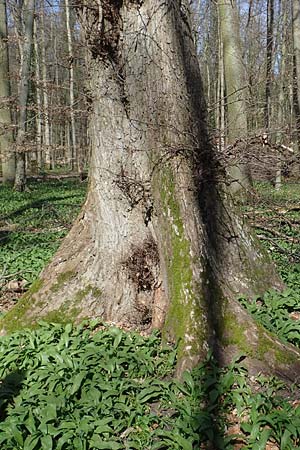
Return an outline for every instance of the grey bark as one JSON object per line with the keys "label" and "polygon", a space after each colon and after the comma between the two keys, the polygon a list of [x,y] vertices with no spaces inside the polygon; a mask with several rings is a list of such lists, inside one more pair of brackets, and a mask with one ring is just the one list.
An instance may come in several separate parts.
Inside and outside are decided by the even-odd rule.
{"label": "grey bark", "polygon": [[[283,0],[282,5],[282,10],[283,14],[282,19],[282,36],[280,46],[280,74],[279,87],[278,104],[277,125],[278,129],[276,139],[277,144],[285,144],[285,138],[284,140],[286,125],[288,120],[287,113],[287,105],[286,80],[288,76],[286,68],[286,64],[288,55],[286,38],[287,39],[286,32],[287,34],[287,2]],[[279,154],[275,178],[275,189],[278,190],[281,188],[282,184],[281,157]]]}
{"label": "grey bark", "polygon": [[266,75],[265,96],[264,119],[265,127],[268,132],[270,126],[271,108],[271,96],[272,76],[273,58],[274,36],[274,0],[268,0],[267,5],[267,28],[266,51]]}
{"label": "grey bark", "polygon": [[75,113],[74,108],[75,108],[74,89],[74,59],[73,48],[71,27],[70,20],[70,9],[69,0],[65,0],[66,16],[67,41],[68,45],[69,72],[69,97],[70,117],[71,139],[71,146],[70,163],[72,171],[76,165],[78,170],[77,150],[76,139]]}
{"label": "grey bark", "polygon": [[44,161],[44,165],[48,170],[51,166],[51,153],[50,130],[49,107],[48,91],[47,72],[46,51],[45,28],[45,5],[42,1],[42,10],[40,26],[41,34],[41,68],[43,88],[43,141]]}
{"label": "grey bark", "polygon": [[293,32],[293,43],[295,59],[295,63],[297,80],[297,99],[299,108],[300,110],[300,4],[298,0],[293,0],[292,3],[292,10]]}
{"label": "grey bark", "polygon": [[34,18],[35,0],[24,0],[22,7],[22,15],[21,19],[22,23],[22,55],[20,75],[18,101],[19,113],[16,138],[17,150],[16,158],[17,162],[16,169],[15,182],[14,186],[17,191],[23,191],[26,186],[25,155],[27,111],[27,104],[29,92],[29,85],[30,69],[32,49],[33,39],[33,26]]}
{"label": "grey bark", "polygon": [[295,101],[296,99],[295,110],[298,139],[297,145],[299,148],[300,136],[300,4],[298,0],[292,0],[292,21],[293,39],[294,61],[295,86]]}
{"label": "grey bark", "polygon": [[[229,0],[217,0],[221,35],[223,46],[226,91],[227,111],[228,144],[233,144],[239,139],[247,136],[247,86],[244,66],[243,64],[238,22],[238,15],[235,1]],[[242,155],[237,155],[236,162],[229,170],[232,179],[231,188],[231,192],[236,192],[242,187],[247,188],[251,183],[250,173],[247,165],[242,162],[243,158]],[[238,162],[239,158],[242,161]]]}
{"label": "grey bark", "polygon": [[42,148],[42,101],[41,88],[40,65],[38,37],[37,22],[35,18],[34,23],[34,44],[35,66],[35,71],[36,107],[36,157],[38,168],[40,171],[43,165]]}
{"label": "grey bark", "polygon": [[15,163],[14,142],[12,126],[13,126],[12,121],[10,105],[10,90],[9,67],[8,42],[6,0],[0,0],[0,152],[2,163],[2,174],[4,182],[13,182],[15,175]]}
{"label": "grey bark", "polygon": [[[54,314],[68,318],[96,317],[122,325],[150,332],[154,328],[160,328],[165,339],[179,343],[178,373],[195,364],[206,355],[210,347],[222,361],[249,345],[248,357],[252,368],[268,371],[275,369],[292,379],[300,368],[296,361],[287,368],[276,359],[276,351],[286,352],[296,360],[298,353],[291,347],[272,342],[272,338],[257,326],[235,300],[238,293],[259,293],[272,285],[281,288],[281,283],[267,257],[232,210],[228,196],[217,180],[222,173],[207,134],[205,107],[198,62],[194,46],[187,2],[154,0],[128,1],[122,5],[102,0],[99,4],[99,27],[95,26],[94,18],[85,22],[91,55],[90,72],[90,87],[93,94],[93,107],[90,119],[90,134],[92,142],[92,154],[90,166],[90,189],[83,210],[53,261],[42,274],[38,291],[27,296],[18,306],[19,317],[13,309],[1,322],[2,332],[34,322],[41,317],[50,319]],[[262,338],[265,344],[261,351]]]}

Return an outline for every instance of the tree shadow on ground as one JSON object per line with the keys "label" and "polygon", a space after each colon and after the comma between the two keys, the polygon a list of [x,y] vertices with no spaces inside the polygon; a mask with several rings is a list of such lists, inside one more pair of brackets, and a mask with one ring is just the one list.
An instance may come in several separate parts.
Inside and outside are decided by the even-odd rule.
{"label": "tree shadow on ground", "polygon": [[0,229],[0,246],[4,245],[8,243],[10,239],[10,234],[13,232],[7,229]]}
{"label": "tree shadow on ground", "polygon": [[[36,200],[29,203],[12,212],[2,216],[0,216],[0,220],[4,220],[3,221],[16,218],[16,217],[20,216],[28,210],[33,209],[40,209],[46,206],[47,207],[52,207],[51,203],[57,201],[62,200],[66,200],[78,197],[81,197],[81,194],[71,194],[73,195],[65,196],[60,196],[62,197],[56,196],[50,197],[46,199]],[[79,205],[66,204],[63,206],[72,206],[76,207]]]}
{"label": "tree shadow on ground", "polygon": [[12,403],[14,398],[19,394],[22,388],[22,384],[25,377],[25,372],[17,370],[7,375],[3,380],[0,380],[0,422],[5,420],[7,416],[7,412],[8,408]]}

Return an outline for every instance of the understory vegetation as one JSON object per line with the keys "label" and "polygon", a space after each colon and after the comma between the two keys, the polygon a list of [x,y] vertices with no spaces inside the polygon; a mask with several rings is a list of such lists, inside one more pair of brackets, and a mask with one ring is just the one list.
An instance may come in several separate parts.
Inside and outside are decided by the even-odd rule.
{"label": "understory vegetation", "polygon": [[[275,378],[250,377],[243,365],[243,355],[228,367],[221,370],[212,356],[190,373],[185,373],[181,382],[173,378],[176,362],[176,349],[162,344],[158,332],[147,337],[121,330],[96,321],[88,321],[77,326],[41,323],[37,330],[23,330],[0,339],[0,448],[4,450],[81,450],[104,449],[174,450],[217,449],[290,450],[300,448],[300,407],[299,386],[287,388]],[[29,184],[30,191],[20,195],[2,186],[0,199],[0,277],[1,289],[0,312],[5,313],[36,278],[55,251],[74,220],[85,198],[86,184],[72,180],[56,181]],[[278,192],[268,184],[259,184],[250,200],[241,204],[243,212],[255,229],[258,237],[276,262],[287,288],[283,292],[269,291],[262,297],[239,299],[256,319],[283,340],[300,347],[300,185],[286,185]]]}
{"label": "understory vegetation", "polygon": [[0,207],[0,313],[10,307],[19,296],[38,276],[58,248],[63,238],[71,227],[77,215],[84,200],[86,192],[86,183],[82,183],[76,180],[68,179],[61,181],[36,181],[28,184],[28,191],[23,193],[13,192],[9,186],[1,185]]}
{"label": "understory vegetation", "polygon": [[22,331],[1,339],[0,352],[1,362],[0,377],[3,381],[0,387],[1,420],[0,425],[0,442],[2,450],[48,450],[55,449],[82,450],[89,449],[192,450],[211,442],[212,448],[225,449],[233,448],[233,444],[239,444],[244,448],[259,450],[266,447],[267,442],[274,443],[273,448],[294,449],[300,442],[300,408],[297,402],[280,396],[280,390],[284,386],[274,379],[259,378],[255,380],[257,392],[253,392],[248,382],[247,373],[240,363],[233,364],[225,369],[219,369],[213,358],[208,358],[206,362],[191,373],[184,373],[182,383],[172,378],[176,357],[176,349],[164,347],[156,334],[146,338],[134,333],[127,333],[115,327],[100,326],[100,330],[94,331],[96,324],[83,324],[79,326],[40,323],[41,327],[34,331]]}
{"label": "understory vegetation", "polygon": [[268,183],[262,183],[256,186],[256,195],[250,198],[244,208],[244,213],[254,228],[259,238],[276,263],[279,272],[286,286],[283,292],[272,290],[266,292],[263,297],[259,296],[250,299],[240,298],[242,303],[255,319],[283,340],[300,347],[300,202],[300,184],[286,184],[278,192]]}

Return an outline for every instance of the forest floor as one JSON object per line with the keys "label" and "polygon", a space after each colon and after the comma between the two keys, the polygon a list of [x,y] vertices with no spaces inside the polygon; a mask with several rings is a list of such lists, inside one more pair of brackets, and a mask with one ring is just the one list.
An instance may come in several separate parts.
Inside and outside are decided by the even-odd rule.
{"label": "forest floor", "polygon": [[75,179],[45,180],[31,181],[28,185],[28,191],[23,193],[12,191],[10,187],[1,185],[0,190],[0,308],[0,313],[9,310],[24,292],[37,277],[58,248],[63,238],[67,233],[80,210],[86,194],[86,184]]}
{"label": "forest floor", "polygon": [[[36,330],[21,331],[0,339],[0,448],[4,450],[91,450],[98,449],[181,450],[216,449],[291,450],[300,448],[300,400],[299,385],[289,397],[282,382],[274,378],[258,377],[252,380],[240,360],[226,368],[220,369],[211,356],[193,372],[184,374],[181,383],[171,378],[176,362],[176,349],[161,346],[159,334],[144,337],[101,324],[88,322],[79,326],[52,324],[43,324]],[[28,288],[51,258],[71,226],[85,198],[86,185],[78,180],[64,179],[31,182],[27,193],[17,193],[6,187],[0,186],[0,314],[5,314]],[[275,191],[270,184],[259,183],[247,201],[240,202],[240,208],[275,261],[286,285],[284,292],[268,291],[261,297],[240,299],[249,312],[267,328],[282,339],[300,347],[300,184],[287,184],[279,191]]]}

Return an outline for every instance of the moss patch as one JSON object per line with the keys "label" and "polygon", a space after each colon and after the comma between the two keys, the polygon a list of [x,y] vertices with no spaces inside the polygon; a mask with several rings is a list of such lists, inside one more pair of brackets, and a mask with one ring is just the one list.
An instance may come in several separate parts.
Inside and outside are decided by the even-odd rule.
{"label": "moss patch", "polygon": [[227,345],[233,345],[237,347],[242,353],[248,356],[255,357],[253,348],[247,344],[246,338],[244,333],[245,331],[245,327],[241,326],[237,321],[236,317],[232,314],[226,311],[223,316],[223,320],[221,334],[219,337],[221,340],[222,344]]}
{"label": "moss patch", "polygon": [[[37,325],[36,318],[29,314],[34,306],[39,307],[43,306],[43,302],[34,296],[42,287],[43,281],[38,279],[18,302],[15,307],[6,313],[0,321],[0,329],[2,329],[9,334],[23,328],[35,328]],[[67,299],[62,306],[55,310],[50,311],[43,316],[39,316],[38,319],[48,322],[63,323],[75,322],[81,311],[80,304],[90,293],[95,299],[99,299],[102,295],[101,290],[96,287],[88,284],[84,289],[78,290],[72,299]],[[74,272],[67,272],[60,275],[57,282],[54,286],[58,289],[71,278],[75,275]]]}
{"label": "moss patch", "polygon": [[222,343],[225,345],[234,345],[244,354],[252,358],[262,361],[266,361],[270,359],[270,355],[274,355],[275,362],[279,364],[292,364],[297,362],[297,356],[285,349],[280,349],[274,341],[279,339],[278,338],[259,324],[256,324],[257,330],[257,335],[258,339],[255,345],[247,342],[245,334],[246,327],[238,324],[236,317],[232,314],[227,312],[224,316],[223,329],[224,333],[222,337]]}
{"label": "moss patch", "polygon": [[33,319],[26,314],[31,310],[33,305],[36,301],[33,295],[40,290],[44,282],[40,279],[35,281],[27,292],[10,311],[8,311],[0,321],[0,329],[4,329],[6,333],[11,333],[15,331],[25,327],[30,328],[34,327]]}
{"label": "moss patch", "polygon": [[51,291],[54,293],[59,291],[64,284],[66,284],[68,281],[76,276],[76,272],[74,271],[67,271],[62,273],[57,276],[57,280],[55,284],[51,287]]}
{"label": "moss patch", "polygon": [[101,289],[98,288],[89,284],[85,287],[85,288],[78,291],[77,292],[75,295],[74,302],[76,304],[80,303],[86,297],[90,294],[96,299],[101,297],[102,294]]}
{"label": "moss patch", "polygon": [[162,179],[161,188],[161,198],[164,214],[167,219],[168,226],[165,230],[165,258],[167,266],[167,271],[170,299],[170,304],[165,323],[163,334],[167,339],[171,337],[178,342],[178,358],[186,356],[195,356],[203,352],[203,342],[207,332],[203,328],[204,321],[201,309],[200,289],[197,288],[193,275],[192,267],[193,263],[191,254],[190,243],[186,237],[179,204],[176,199],[175,185],[171,170],[165,169]]}
{"label": "moss patch", "polygon": [[70,308],[70,302],[67,302],[67,303],[63,305],[59,308],[57,310],[53,310],[49,312],[44,316],[41,319],[46,322],[51,323],[59,323],[64,324],[72,322],[72,323],[75,322],[80,312],[80,308],[74,307]]}
{"label": "moss patch", "polygon": [[100,289],[92,285],[88,284],[86,287],[77,291],[72,299],[66,300],[58,309],[50,311],[41,319],[46,322],[60,323],[65,324],[71,322],[75,322],[82,310],[80,305],[89,294],[96,299],[98,299],[101,297],[102,293]]}

